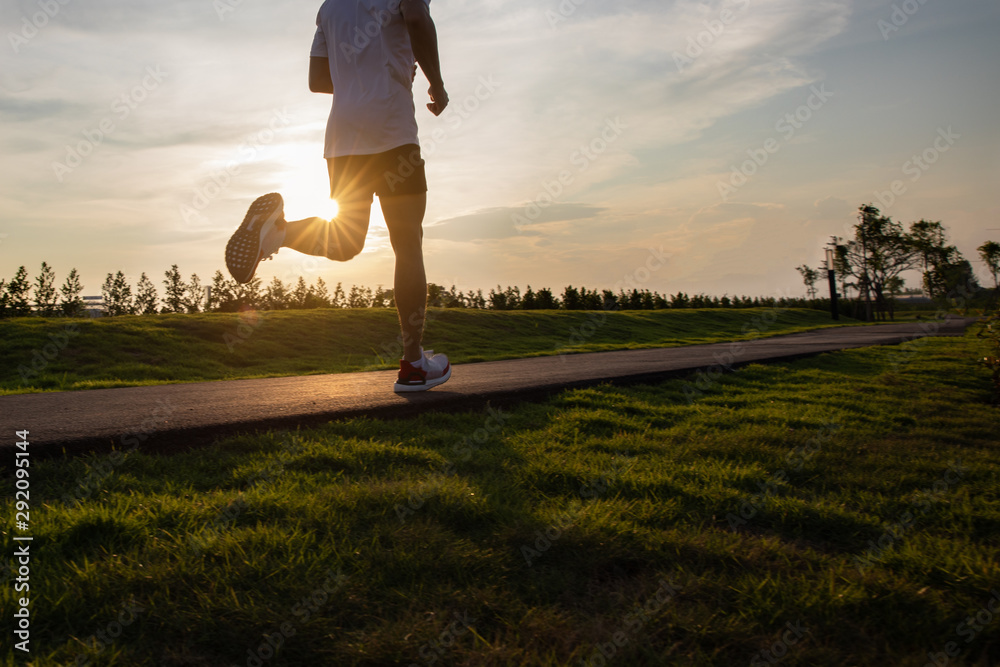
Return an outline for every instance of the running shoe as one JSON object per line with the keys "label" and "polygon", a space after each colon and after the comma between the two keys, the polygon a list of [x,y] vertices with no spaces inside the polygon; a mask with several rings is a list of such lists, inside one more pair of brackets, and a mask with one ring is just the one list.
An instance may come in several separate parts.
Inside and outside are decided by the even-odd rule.
{"label": "running shoe", "polygon": [[394,387],[394,392],[401,393],[425,391],[448,381],[451,376],[450,364],[446,355],[442,354],[434,354],[432,350],[424,351],[422,368],[416,368],[409,362],[401,359],[399,375]]}
{"label": "running shoe", "polygon": [[284,239],[285,222],[283,212],[283,200],[280,194],[270,193],[257,199],[250,207],[240,227],[231,237],[226,247],[226,262],[228,270],[237,282],[243,284],[251,281],[260,262],[269,258],[278,251]]}

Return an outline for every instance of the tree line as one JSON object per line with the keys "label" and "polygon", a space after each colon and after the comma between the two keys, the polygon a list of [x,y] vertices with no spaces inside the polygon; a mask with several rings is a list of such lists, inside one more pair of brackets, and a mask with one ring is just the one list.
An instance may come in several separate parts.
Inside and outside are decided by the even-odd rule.
{"label": "tree line", "polygon": [[[162,295],[146,273],[142,273],[137,283],[132,286],[122,271],[107,275],[101,289],[101,313],[106,316],[212,312],[235,312],[246,309],[267,310],[334,308],[395,308],[393,290],[354,285],[347,289],[339,282],[332,291],[321,277],[309,285],[302,275],[291,285],[275,277],[265,286],[259,277],[240,285],[217,270],[207,286],[196,273],[185,280],[176,264],[164,273]],[[683,292],[667,295],[645,289],[599,290],[567,285],[558,296],[549,288],[533,289],[530,285],[523,291],[517,286],[497,287],[484,294],[482,289],[463,291],[430,283],[428,287],[428,304],[433,307],[497,310],[651,310],[696,308],[823,307],[816,300],[768,297],[690,295]],[[9,282],[0,278],[0,317],[53,316],[84,316],[88,308],[77,269],[72,269],[61,286],[57,288],[54,270],[43,261],[39,274],[32,280],[23,265]]]}
{"label": "tree line", "polygon": [[[941,221],[922,220],[911,223],[908,232],[902,224],[884,215],[872,204],[860,206],[853,238],[831,237],[832,267],[825,261],[821,269],[825,272],[832,268],[839,279],[839,291],[842,296],[854,291],[867,320],[893,318],[895,309],[894,297],[904,292],[905,284],[900,275],[907,270],[920,270],[922,277],[922,292],[932,299],[943,299],[950,296],[974,294],[981,288],[971,264],[954,245],[949,245],[946,228]],[[995,290],[1000,284],[1000,243],[989,241],[976,248],[993,280]],[[822,271],[803,265],[797,268],[806,286],[808,296],[814,298],[818,292],[816,285]]]}

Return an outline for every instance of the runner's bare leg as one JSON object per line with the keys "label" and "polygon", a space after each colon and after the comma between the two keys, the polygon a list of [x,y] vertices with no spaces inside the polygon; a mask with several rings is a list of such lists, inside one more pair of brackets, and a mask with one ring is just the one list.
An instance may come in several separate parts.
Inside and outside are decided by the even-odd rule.
{"label": "runner's bare leg", "polygon": [[394,296],[400,323],[404,347],[404,360],[411,362],[418,360],[421,354],[421,345],[425,319],[427,295],[427,286],[422,247],[422,224],[426,208],[427,194],[421,193],[380,198],[381,207],[395,255]]}

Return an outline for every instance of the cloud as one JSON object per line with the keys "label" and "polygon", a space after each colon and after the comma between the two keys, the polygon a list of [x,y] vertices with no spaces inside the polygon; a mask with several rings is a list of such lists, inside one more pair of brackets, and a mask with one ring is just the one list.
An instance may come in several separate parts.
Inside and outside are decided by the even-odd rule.
{"label": "cloud", "polygon": [[573,203],[564,203],[541,208],[538,216],[528,225],[518,225],[515,221],[516,217],[526,218],[526,207],[497,207],[480,210],[473,213],[440,221],[427,228],[428,236],[435,239],[464,242],[472,241],[506,239],[519,236],[541,236],[547,223],[574,221],[593,218],[601,214],[605,209],[585,204]]}

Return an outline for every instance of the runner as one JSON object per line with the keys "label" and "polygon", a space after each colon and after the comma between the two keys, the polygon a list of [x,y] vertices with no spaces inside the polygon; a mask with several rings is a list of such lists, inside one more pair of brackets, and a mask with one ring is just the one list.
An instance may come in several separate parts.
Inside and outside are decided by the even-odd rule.
{"label": "runner", "polygon": [[310,62],[309,83],[312,92],[334,95],[325,144],[332,198],[339,203],[339,214],[332,220],[317,218],[285,222],[282,197],[274,192],[256,200],[226,247],[226,263],[234,279],[241,284],[251,281],[259,263],[284,247],[342,262],[357,256],[364,247],[374,195],[378,196],[395,255],[394,297],[401,327],[404,350],[395,392],[422,391],[446,382],[452,374],[447,356],[422,349],[427,290],[422,250],[422,224],[426,207],[427,183],[418,140],[412,87],[418,63],[430,84],[428,109],[438,117],[450,102],[441,77],[436,28],[429,11],[430,0],[325,0],[319,11]]}

